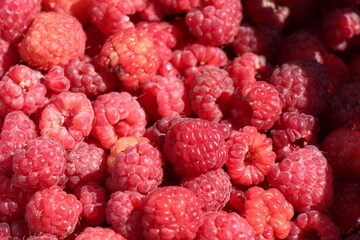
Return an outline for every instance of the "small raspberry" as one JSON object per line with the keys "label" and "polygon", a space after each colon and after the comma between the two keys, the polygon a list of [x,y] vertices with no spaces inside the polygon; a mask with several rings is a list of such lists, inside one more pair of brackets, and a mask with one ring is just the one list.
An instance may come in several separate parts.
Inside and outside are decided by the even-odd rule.
{"label": "small raspberry", "polygon": [[266,190],[260,187],[252,187],[246,191],[246,199],[244,205],[244,215],[246,220],[253,228],[255,232],[255,239],[262,239],[275,240],[275,238],[285,239],[288,235],[291,228],[291,224],[290,220],[294,214],[293,206],[288,202],[280,191],[274,188]]}
{"label": "small raspberry", "polygon": [[44,84],[49,92],[53,92],[56,94],[68,91],[70,88],[70,80],[64,75],[64,71],[63,67],[55,66],[50,69],[46,75],[45,74]]}
{"label": "small raspberry", "polygon": [[9,224],[5,222],[1,223],[0,224],[0,239],[5,240],[11,240],[11,230]]}
{"label": "small raspberry", "polygon": [[131,136],[141,136],[145,133],[146,119],[145,113],[136,99],[127,92],[111,92],[111,93],[100,95],[93,103],[93,107],[95,114],[95,121],[92,130],[92,135],[99,140],[103,147],[107,149],[111,149],[120,137]]}
{"label": "small raspberry", "polygon": [[309,145],[291,153],[279,163],[275,163],[267,177],[270,185],[280,190],[286,198],[294,207],[294,209],[302,213],[312,210],[322,211],[329,207],[331,204],[333,189],[332,182],[333,178],[331,168],[323,154],[315,146]]}
{"label": "small raspberry", "polygon": [[25,239],[28,240],[55,240],[59,239],[55,236],[51,234],[47,234],[48,233],[44,234],[41,234],[37,236],[31,236]]}
{"label": "small raspberry", "polygon": [[77,19],[69,15],[55,12],[43,12],[36,15],[35,20],[33,21],[22,42],[19,50],[22,60],[39,69],[43,70],[47,70],[56,65],[63,66],[71,59],[76,58],[82,58],[84,54],[85,50],[86,35]]}
{"label": "small raspberry", "polygon": [[272,150],[272,140],[264,134],[259,133],[255,127],[247,126],[237,131],[232,132],[227,142],[229,149],[229,157],[226,163],[227,169],[230,177],[233,182],[244,186],[255,185],[263,181],[266,175],[268,174],[275,162],[276,155]]}
{"label": "small raspberry", "polygon": [[220,168],[226,161],[228,157],[228,148],[221,131],[217,129],[216,125],[206,120],[200,119],[185,119],[172,126],[166,133],[165,140],[164,152],[167,157],[169,162],[172,163],[174,168],[177,173],[185,175],[191,175],[204,173],[210,170],[214,170]]}
{"label": "small raspberry", "polygon": [[6,41],[1,38],[0,39],[0,77],[2,77],[9,69],[12,66],[19,62],[20,58],[20,57],[17,50],[14,45],[13,45]]}
{"label": "small raspberry", "polygon": [[340,232],[338,228],[328,216],[317,211],[313,210],[306,213],[303,213],[297,216],[296,218],[292,223],[291,229],[289,234],[286,239],[288,240],[311,239],[311,238],[316,239],[320,238],[324,240],[336,240],[341,239]]}
{"label": "small raspberry", "polygon": [[149,240],[162,239],[194,239],[199,228],[203,222],[204,214],[201,208],[201,202],[193,192],[185,188],[176,186],[172,186],[170,187],[165,187],[159,188],[148,195],[147,196],[144,201],[142,223],[144,237]]}
{"label": "small raspberry", "polygon": [[117,233],[113,230],[111,228],[95,227],[87,227],[86,229],[75,238],[75,240],[126,240],[123,236]]}
{"label": "small raspberry", "polygon": [[65,149],[72,149],[87,136],[88,136],[93,125],[94,117],[94,112],[92,108],[90,100],[82,93],[63,92],[62,94],[56,95],[44,109],[41,114],[39,125],[41,136],[51,137],[59,141],[63,145]]}
{"label": "small raspberry", "polygon": [[129,239],[137,240],[142,238],[142,233],[141,220],[142,218],[141,213],[139,210],[141,207],[141,201],[144,196],[137,192],[124,191],[124,192],[119,191],[112,194],[107,204],[106,213],[106,219],[109,224],[118,232],[125,237]]}

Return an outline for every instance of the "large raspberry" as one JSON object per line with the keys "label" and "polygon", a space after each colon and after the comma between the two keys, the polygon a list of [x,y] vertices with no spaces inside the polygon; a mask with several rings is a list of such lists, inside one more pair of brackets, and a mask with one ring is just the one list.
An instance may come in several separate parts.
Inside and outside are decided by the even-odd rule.
{"label": "large raspberry", "polygon": [[210,170],[214,170],[219,168],[226,162],[228,155],[228,148],[224,139],[222,132],[217,129],[216,125],[206,120],[200,119],[185,119],[171,127],[166,134],[165,141],[164,152],[168,159],[173,165],[176,172],[186,175],[191,175],[204,173]]}
{"label": "large raspberry", "polygon": [[126,240],[123,236],[117,233],[112,229],[111,228],[97,227],[88,227],[76,237],[75,240]]}
{"label": "large raspberry", "polygon": [[70,59],[83,57],[85,50],[86,35],[77,19],[67,14],[52,12],[42,12],[37,14],[34,20],[26,34],[20,46],[20,53],[22,60],[35,67],[42,70],[47,70],[56,65],[64,66]]}
{"label": "large raspberry", "polygon": [[201,208],[201,201],[197,198],[195,194],[188,189],[176,186],[169,187],[165,187],[159,188],[148,195],[144,201],[142,223],[144,237],[148,240],[165,239],[193,239],[196,237],[196,233],[203,222],[204,214]]}
{"label": "large raspberry", "polygon": [[280,190],[286,198],[294,207],[294,209],[302,213],[312,210],[323,211],[331,205],[333,190],[332,182],[333,178],[331,168],[326,159],[316,146],[309,145],[305,147],[290,153],[287,158],[284,159],[280,162],[275,164],[268,175],[268,181],[271,186]]}
{"label": "large raspberry", "polygon": [[8,71],[10,67],[14,65],[19,62],[20,58],[20,57],[17,50],[14,45],[12,45],[8,42],[0,38],[0,76],[1,78],[4,74],[4,73]]}

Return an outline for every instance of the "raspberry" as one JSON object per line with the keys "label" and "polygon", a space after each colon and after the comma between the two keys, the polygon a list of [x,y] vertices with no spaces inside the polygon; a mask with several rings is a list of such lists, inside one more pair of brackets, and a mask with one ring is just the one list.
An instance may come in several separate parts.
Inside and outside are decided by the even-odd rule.
{"label": "raspberry", "polygon": [[333,178],[331,168],[323,154],[314,146],[309,145],[305,147],[290,153],[287,157],[280,162],[275,164],[268,175],[268,181],[271,186],[280,190],[289,202],[293,205],[294,209],[302,213],[312,210],[322,211],[329,207],[331,204],[333,189],[332,182]]}
{"label": "raspberry", "polygon": [[37,13],[40,11],[41,5],[40,6],[41,1],[39,0],[4,0],[0,7],[0,20],[1,38],[9,42],[18,42],[22,40],[23,35],[27,30],[32,21]]}
{"label": "raspberry", "polygon": [[185,175],[191,175],[204,173],[210,170],[214,170],[220,168],[226,161],[228,157],[228,148],[221,131],[217,129],[216,125],[206,120],[200,119],[186,119],[172,126],[166,133],[165,140],[164,152],[167,157],[169,162],[172,163],[174,168],[177,173]]}
{"label": "raspberry", "polygon": [[157,22],[162,21],[164,13],[164,10],[160,1],[156,0],[147,0],[145,6],[145,7],[141,12],[140,10],[139,15],[141,18],[151,22]]}
{"label": "raspberry", "polygon": [[352,80],[351,77],[350,71],[348,67],[343,61],[341,58],[333,54],[326,54],[323,58],[324,66],[327,68],[329,76],[329,86],[328,90],[331,94],[337,91],[343,86],[348,83]]}
{"label": "raspberry", "polygon": [[10,67],[14,65],[19,62],[20,58],[19,54],[18,54],[17,50],[14,45],[12,45],[8,42],[0,38],[0,76],[1,78],[4,74],[4,73],[8,71]]}
{"label": "raspberry", "polygon": [[87,227],[86,229],[75,238],[75,240],[125,240],[125,238],[121,235],[117,233],[113,230],[111,228],[95,227]]}
{"label": "raspberry", "polygon": [[200,5],[200,0],[161,0],[159,1],[165,9],[165,11],[169,11],[173,13],[176,13],[187,12],[192,9]]}
{"label": "raspberry", "polygon": [[300,59],[287,63],[283,64],[273,72],[270,81],[275,87],[279,93],[283,106],[283,111],[296,112],[301,112],[307,114],[315,115],[320,113],[325,110],[327,102],[328,95],[327,91],[329,83],[326,68],[321,64],[312,59]]}
{"label": "raspberry", "polygon": [[216,122],[221,121],[223,114],[217,103],[220,102],[224,105],[228,105],[229,102],[234,91],[233,82],[226,71],[214,66],[205,66],[199,70],[199,71],[195,76],[190,89],[189,94],[189,98],[190,102],[193,112],[197,114],[200,118],[205,119]]}
{"label": "raspberry", "polygon": [[44,84],[49,92],[53,92],[56,94],[68,91],[70,88],[70,80],[64,75],[64,71],[63,67],[55,66],[50,69],[46,75],[45,74]]}
{"label": "raspberry", "polygon": [[90,181],[96,182],[100,184],[105,180],[106,175],[106,164],[107,152],[103,149],[99,147],[94,144],[89,144],[85,142],[80,142],[75,148],[66,153],[66,168],[65,173],[68,178],[67,185],[68,187],[73,188],[80,185]]}
{"label": "raspberry", "polygon": [[244,205],[246,200],[245,193],[243,190],[238,190],[240,189],[233,188],[231,193],[230,195],[229,204],[227,207],[233,208],[235,210],[242,216],[244,215]]}
{"label": "raspberry", "polygon": [[92,127],[94,118],[94,112],[92,108],[90,100],[82,93],[63,92],[62,94],[56,95],[44,109],[41,114],[39,125],[41,136],[51,137],[59,141],[63,145],[65,149],[72,149],[87,136],[88,136]]}
{"label": "raspberry", "polygon": [[142,142],[144,143],[139,143],[134,146],[129,146],[123,151],[118,154],[115,163],[114,168],[112,172],[112,176],[115,182],[120,188],[122,190],[136,191],[142,194],[146,194],[156,189],[158,185],[162,182],[163,176],[163,172],[162,165],[163,163],[161,153],[154,147],[150,143]]}
{"label": "raspberry", "polygon": [[144,196],[137,192],[124,191],[124,192],[119,191],[112,194],[107,204],[106,213],[106,219],[109,224],[118,232],[125,237],[129,239],[135,239],[133,240],[142,239],[141,217],[142,219],[141,213],[139,210],[141,207],[141,201]]}
{"label": "raspberry", "polygon": [[111,93],[100,95],[93,103],[93,107],[95,114],[95,121],[92,130],[92,135],[99,140],[103,147],[107,149],[111,149],[117,140],[118,138],[128,136],[140,136],[145,133],[146,119],[145,113],[136,99],[126,92],[111,92]]}
{"label": "raspberry", "polygon": [[292,223],[291,229],[289,234],[286,239],[288,240],[309,239],[313,238],[314,239],[320,239],[318,238],[329,240],[334,240],[341,239],[340,232],[338,228],[328,216],[317,211],[313,210],[306,213],[303,213],[297,216],[295,220]]}
{"label": "raspberry", "polygon": [[281,101],[278,93],[274,86],[266,82],[262,81],[256,81],[245,85],[244,88],[238,90],[233,96],[232,104],[231,109],[231,117],[230,122],[233,123],[236,128],[241,128],[248,125],[256,127],[258,130],[263,132],[271,128],[281,113]]}
{"label": "raspberry", "polygon": [[243,24],[239,29],[235,38],[232,43],[232,47],[235,53],[239,55],[250,52],[259,55],[265,56],[266,60],[270,61],[274,59],[279,50],[281,46],[282,39],[282,35],[281,31],[277,28],[271,25],[260,24],[256,26],[252,26],[248,24]]}
{"label": "raspberry", "polygon": [[11,230],[9,224],[5,222],[1,223],[0,224],[0,239],[5,240],[11,240]]}
{"label": "raspberry", "polygon": [[185,188],[176,186],[172,186],[170,187],[162,187],[150,193],[144,200],[142,223],[144,237],[149,240],[162,239],[195,239],[197,231],[203,222],[204,214],[201,208],[201,202],[193,192]]}
{"label": "raspberry", "polygon": [[8,71],[3,77],[0,82],[0,115],[4,118],[8,112],[15,110],[20,110],[27,114],[31,114],[35,112],[44,103],[46,91],[46,87],[39,81],[42,75],[38,72],[24,65],[16,65],[11,67]]}
{"label": "raspberry", "polygon": [[67,14],[52,12],[44,12],[37,14],[29,29],[25,35],[19,50],[22,60],[35,67],[41,70],[48,70],[55,65],[64,66],[70,59],[83,57],[85,50],[86,35],[77,19]]}
{"label": "raspberry", "polygon": [[226,212],[209,212],[205,215],[203,224],[200,228],[197,234],[197,238],[195,239],[202,240],[211,240],[230,239],[249,240],[254,239],[255,233],[253,229],[249,223],[243,218],[235,212],[228,213]]}
{"label": "raspberry", "polygon": [[55,236],[51,234],[41,234],[37,236],[32,236],[26,239],[27,240],[55,240],[59,239]]}
{"label": "raspberry", "polygon": [[255,127],[247,126],[238,131],[234,131],[230,136],[227,142],[229,146],[229,157],[226,163],[227,169],[230,177],[233,182],[244,186],[255,185],[263,181],[266,175],[268,174],[275,162],[276,155],[272,150],[272,142],[270,138],[267,138],[265,134],[259,133]]}
{"label": "raspberry", "polygon": [[82,205],[82,214],[88,223],[95,225],[100,225],[104,222],[105,218],[106,204],[106,192],[105,188],[101,186],[94,182],[89,182],[81,186],[78,186],[75,190],[75,196],[78,198]]}
{"label": "raspberry", "polygon": [[118,32],[107,39],[102,48],[99,57],[99,64],[103,67],[112,71],[116,72],[117,76],[124,87],[130,90],[135,90],[148,81],[155,75],[159,65],[159,58],[155,48],[152,36],[144,30],[133,28],[128,28]]}
{"label": "raspberry", "polygon": [[196,9],[190,10],[187,14],[185,18],[186,25],[189,27],[190,32],[200,40],[205,43],[218,46],[231,43],[233,41],[236,34],[239,26],[242,19],[242,6],[240,1],[234,0],[227,1],[225,0],[218,1],[212,0],[207,1],[203,1],[203,5]]}

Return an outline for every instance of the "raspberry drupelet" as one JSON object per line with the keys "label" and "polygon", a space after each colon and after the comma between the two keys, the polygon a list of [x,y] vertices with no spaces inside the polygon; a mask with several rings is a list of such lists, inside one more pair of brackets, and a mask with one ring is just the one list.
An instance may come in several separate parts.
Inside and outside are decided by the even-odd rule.
{"label": "raspberry drupelet", "polygon": [[64,72],[64,68],[57,66],[53,66],[47,73],[44,78],[43,82],[47,89],[48,93],[52,93],[57,94],[68,91],[70,88],[70,80],[65,76]]}
{"label": "raspberry drupelet", "polygon": [[5,222],[1,223],[0,224],[0,239],[5,240],[10,240],[11,238],[11,230],[9,224]]}
{"label": "raspberry drupelet", "polygon": [[75,240],[127,240],[120,234],[116,233],[113,229],[109,228],[99,227],[87,227],[86,229],[77,236],[76,236]]}

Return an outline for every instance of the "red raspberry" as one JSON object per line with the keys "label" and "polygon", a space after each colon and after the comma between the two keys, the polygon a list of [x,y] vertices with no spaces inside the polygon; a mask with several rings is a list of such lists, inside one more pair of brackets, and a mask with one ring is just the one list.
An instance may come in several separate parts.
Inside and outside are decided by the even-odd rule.
{"label": "red raspberry", "polygon": [[337,92],[341,87],[348,83],[352,80],[351,77],[350,70],[348,67],[341,58],[333,54],[326,54],[323,58],[323,63],[326,68],[327,68],[329,76],[329,86],[328,91],[331,93]]}
{"label": "red raspberry", "polygon": [[31,231],[36,234],[47,233],[55,235],[59,238],[65,238],[73,232],[78,221],[82,210],[81,202],[77,200],[75,196],[71,194],[68,194],[58,186],[53,186],[49,188],[45,188],[36,192],[30,199],[26,207],[25,219],[27,222]]}
{"label": "red raspberry", "polygon": [[229,157],[226,163],[227,169],[230,177],[233,182],[244,186],[255,185],[263,181],[266,175],[268,174],[275,162],[276,155],[272,150],[272,140],[264,134],[259,133],[255,127],[247,126],[238,131],[234,131],[230,136],[227,142],[229,146]]}
{"label": "red raspberry", "polygon": [[115,163],[114,168],[112,172],[112,176],[115,182],[121,190],[126,190],[138,192],[142,194],[146,194],[156,189],[158,185],[162,182],[163,176],[163,171],[162,166],[163,162],[161,153],[154,147],[150,143],[142,142],[144,143],[139,143],[134,146],[129,146],[123,151],[118,154]]}
{"label": "red raspberry", "polygon": [[139,210],[141,207],[141,201],[144,196],[137,192],[124,191],[124,192],[119,191],[112,194],[107,204],[106,213],[106,219],[109,224],[118,232],[125,237],[129,239],[137,240],[142,238],[142,233],[141,220],[142,218],[141,213]]}
{"label": "red raspberry", "polygon": [[306,213],[303,213],[297,216],[296,218],[292,223],[291,229],[289,234],[286,239],[288,240],[311,239],[311,238],[316,239],[320,238],[324,240],[336,240],[341,239],[340,232],[338,228],[328,216],[317,211],[313,210]]}
{"label": "red raspberry", "polygon": [[86,229],[75,238],[75,240],[121,240],[126,240],[123,236],[117,233],[113,230],[111,228],[95,227],[87,227]]}
{"label": "red raspberry", "polygon": [[213,0],[206,1],[202,1],[203,5],[196,9],[190,10],[187,14],[185,18],[186,25],[189,27],[190,32],[200,40],[205,43],[218,46],[231,43],[233,41],[236,34],[239,26],[242,19],[242,6],[240,1],[234,0],[223,0],[219,1]]}
{"label": "red raspberry", "polygon": [[39,137],[30,141],[25,148],[16,152],[13,157],[13,168],[14,174],[12,177],[12,183],[16,186],[27,191],[35,190],[48,187],[59,184],[60,181],[65,171],[65,166],[66,162],[64,149],[60,143],[50,138],[45,138]]}
{"label": "red raspberry", "polygon": [[197,240],[221,240],[225,239],[244,240],[251,240],[255,238],[255,233],[251,225],[243,218],[235,212],[228,213],[226,212],[209,212],[205,215],[203,224],[200,228],[197,234]]}
{"label": "red raspberry", "polygon": [[3,0],[0,9],[0,20],[1,38],[9,42],[18,42],[22,40],[23,35],[27,30],[35,16],[40,10],[41,6],[41,0]]}
{"label": "red raspberry", "polygon": [[268,175],[268,181],[271,186],[280,190],[286,198],[294,207],[294,209],[302,213],[312,210],[322,211],[329,207],[331,204],[333,189],[332,182],[333,178],[331,168],[323,154],[314,146],[309,145],[305,147],[290,153],[286,158],[279,163],[275,163],[275,164]]}
{"label": "red raspberry", "polygon": [[177,173],[185,175],[192,175],[204,173],[210,170],[214,170],[220,168],[226,161],[228,157],[228,148],[221,131],[217,129],[216,125],[206,120],[200,119],[186,119],[172,126],[166,133],[165,140],[164,152],[167,157],[169,162],[172,163],[174,168]]}
{"label": "red raspberry", "polygon": [[107,152],[103,149],[99,147],[94,144],[89,144],[85,142],[80,142],[75,148],[66,153],[66,168],[65,173],[68,178],[67,186],[73,189],[75,187],[90,181],[96,182],[100,184],[104,182],[106,175],[106,166]]}
{"label": "red raspberry", "polygon": [[140,136],[145,133],[146,119],[145,113],[136,99],[127,92],[111,92],[111,93],[100,95],[93,103],[93,107],[95,114],[95,121],[92,130],[92,135],[99,140],[103,147],[107,149],[111,149],[119,137],[130,136]]}
{"label": "red raspberry", "polygon": [[283,104],[283,111],[296,112],[301,112],[307,114],[315,115],[321,113],[326,107],[328,94],[327,91],[329,83],[326,68],[321,64],[312,59],[299,59],[297,60],[283,64],[273,72],[270,81],[276,88],[280,95],[281,100]]}
{"label": "red raspberry", "polygon": [[148,240],[163,239],[195,239],[197,231],[203,222],[204,214],[201,208],[201,202],[193,192],[185,188],[176,186],[172,186],[170,187],[165,187],[159,188],[148,195],[147,196],[144,201],[142,223],[144,237]]}
{"label": "red raspberry", "polygon": [[46,91],[46,87],[39,81],[42,75],[38,72],[24,65],[15,65],[9,69],[9,70],[0,81],[0,115],[4,118],[8,112],[15,110],[20,110],[27,114],[34,113],[44,103]]}
{"label": "red raspberry", "polygon": [[44,84],[49,92],[53,92],[55,94],[68,91],[70,88],[70,81],[64,74],[64,70],[63,68],[58,66],[53,66],[48,72],[45,76],[44,83]]}
{"label": "red raspberry", "polygon": [[55,96],[46,106],[42,112],[39,124],[39,128],[41,132],[41,136],[51,137],[59,141],[63,145],[65,149],[72,149],[87,136],[88,136],[93,125],[94,115],[90,100],[82,93],[64,92]]}
{"label": "red raspberry", "polygon": [[28,240],[55,240],[59,239],[55,236],[51,234],[41,234],[37,236],[31,236],[25,239]]}
{"label": "red raspberry", "polygon": [[36,15],[35,20],[33,21],[22,42],[19,50],[22,60],[35,67],[42,70],[47,70],[56,65],[63,66],[71,59],[76,58],[82,58],[84,54],[85,50],[86,35],[77,19],[67,14],[52,12],[43,12]]}
{"label": "red raspberry", "polygon": [[148,81],[155,75],[159,65],[159,58],[155,48],[152,36],[144,30],[133,28],[128,28],[118,32],[107,39],[101,50],[99,57],[99,64],[106,69],[116,72],[119,79],[123,86],[129,90],[135,90]]}
{"label": "red raspberry", "polygon": [[200,4],[201,1],[199,0],[160,0],[159,2],[161,3],[166,12],[177,13],[187,12],[192,9],[196,7]]}
{"label": "red raspberry", "polygon": [[266,82],[262,81],[256,81],[251,83],[247,84],[241,89],[238,90],[233,96],[232,104],[231,109],[231,117],[230,122],[233,123],[236,128],[241,128],[248,125],[256,127],[259,131],[263,132],[271,128],[281,113],[281,101],[278,93],[274,86]]}
{"label": "red raspberry", "polygon": [[9,69],[12,66],[19,62],[20,58],[20,57],[17,50],[14,45],[12,45],[8,42],[0,38],[0,77],[2,77]]}
{"label": "red raspberry", "polygon": [[5,222],[1,223],[0,224],[0,239],[5,240],[11,240],[11,230],[9,224]]}
{"label": "red raspberry", "polygon": [[104,222],[105,218],[106,204],[106,191],[104,187],[99,185],[94,182],[89,182],[81,186],[78,186],[75,190],[75,195],[82,204],[82,214],[88,223],[95,225],[100,225]]}
{"label": "red raspberry", "polygon": [[232,187],[229,176],[223,169],[219,168],[219,169],[211,171],[201,174],[189,176],[185,176],[180,180],[180,185],[190,190],[195,193],[198,198],[202,201],[202,207],[203,211],[217,211],[222,210],[229,200]]}
{"label": "red raspberry", "polygon": [[221,110],[218,105],[219,102],[223,104],[219,105],[228,105],[232,95],[234,93],[233,80],[231,79],[226,71],[214,66],[204,66],[203,68],[199,69],[199,71],[194,77],[189,93],[189,98],[190,102],[193,112],[197,114],[200,118],[209,120],[210,121],[218,122],[223,118],[223,114]]}

